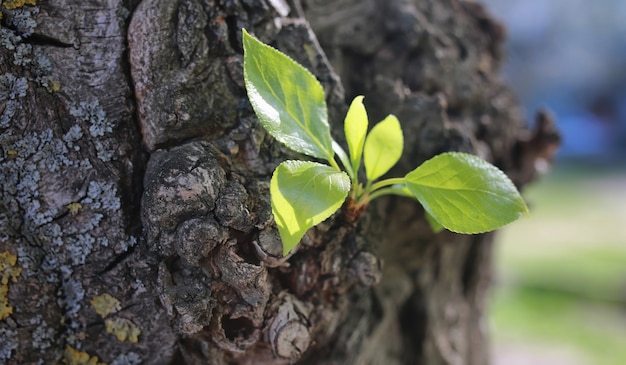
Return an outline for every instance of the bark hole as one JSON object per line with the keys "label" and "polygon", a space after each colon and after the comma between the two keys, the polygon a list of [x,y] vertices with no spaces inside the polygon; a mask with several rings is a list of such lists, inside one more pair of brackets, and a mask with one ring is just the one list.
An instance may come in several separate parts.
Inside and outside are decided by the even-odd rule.
{"label": "bark hole", "polygon": [[238,339],[251,337],[254,331],[254,326],[251,320],[247,318],[243,317],[237,318],[231,318],[227,316],[223,316],[221,321],[223,330],[225,335],[229,340],[234,341]]}
{"label": "bark hole", "polygon": [[236,230],[230,229],[230,236],[236,239],[237,243],[236,254],[241,258],[247,263],[257,266],[261,265],[261,261],[257,255],[253,246],[250,242],[252,242],[255,236],[257,236],[257,232],[254,231],[252,234],[247,234]]}

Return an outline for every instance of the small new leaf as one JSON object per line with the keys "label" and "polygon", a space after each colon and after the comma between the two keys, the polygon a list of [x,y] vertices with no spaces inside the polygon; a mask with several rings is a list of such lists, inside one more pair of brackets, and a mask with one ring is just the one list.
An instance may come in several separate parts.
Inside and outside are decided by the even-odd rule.
{"label": "small new leaf", "polygon": [[400,124],[397,118],[393,115],[390,115],[373,127],[366,139],[364,149],[364,162],[367,179],[371,181],[376,179],[388,172],[399,160],[402,154],[403,148],[403,136]]}
{"label": "small new leaf", "polygon": [[244,28],[243,32],[244,64],[244,80],[250,102],[263,127],[276,139],[294,151],[321,159],[332,160],[334,155],[327,113],[324,91],[321,85],[310,72],[284,54],[250,36]]}
{"label": "small new leaf", "polygon": [[344,123],[344,130],[349,149],[352,168],[356,176],[359,168],[368,127],[368,117],[363,102],[363,96],[358,96],[354,98],[346,115]]}
{"label": "small new leaf", "polygon": [[270,187],[272,210],[283,244],[283,255],[287,254],[297,245],[308,229],[318,224],[328,218],[341,207],[350,189],[350,179],[344,172],[340,172],[329,166],[313,162],[288,160],[282,163],[275,170],[271,180]]}
{"label": "small new leaf", "polygon": [[434,219],[450,231],[468,234],[481,233],[497,229],[517,219],[524,214],[528,214],[528,210],[516,187],[504,173],[494,166],[476,156],[464,153],[450,152],[438,155],[427,161],[405,176],[405,183],[408,188]]}

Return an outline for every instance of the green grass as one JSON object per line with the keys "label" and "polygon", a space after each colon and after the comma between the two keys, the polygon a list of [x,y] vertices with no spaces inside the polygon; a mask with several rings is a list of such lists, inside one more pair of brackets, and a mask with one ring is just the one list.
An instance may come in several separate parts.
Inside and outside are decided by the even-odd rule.
{"label": "green grass", "polygon": [[491,321],[496,343],[501,339],[523,343],[547,342],[571,347],[590,358],[592,364],[603,365],[626,364],[626,171],[588,167],[584,168],[562,167],[542,182],[530,187],[525,194],[531,206],[531,217],[517,222],[501,232],[496,258],[496,286],[492,301]]}
{"label": "green grass", "polygon": [[[593,305],[573,300],[570,296],[552,292],[513,289],[515,290],[502,290],[497,294],[493,305],[492,320],[495,325],[494,335],[498,343],[498,337],[522,343],[545,343],[561,346],[566,346],[577,350],[594,364],[599,365],[620,365],[626,363],[626,328],[612,321],[624,316],[620,308]],[[619,320],[624,324],[624,319]]]}

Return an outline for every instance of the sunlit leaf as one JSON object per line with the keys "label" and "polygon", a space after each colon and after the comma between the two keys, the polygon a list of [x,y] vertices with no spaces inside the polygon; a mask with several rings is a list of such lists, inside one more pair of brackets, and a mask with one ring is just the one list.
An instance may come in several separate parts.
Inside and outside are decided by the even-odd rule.
{"label": "sunlit leaf", "polygon": [[281,163],[275,170],[271,180],[270,187],[272,210],[283,244],[283,251],[285,255],[297,245],[308,229],[316,225],[329,217],[341,207],[350,189],[350,179],[344,172],[340,172],[329,166],[309,161],[295,161],[291,160]]}
{"label": "sunlit leaf", "polygon": [[243,30],[244,66],[244,78],[248,96],[255,112],[264,128],[276,139],[293,150],[320,159],[331,160],[334,155],[323,88],[315,77],[307,70],[281,52],[259,41]]}
{"label": "sunlit leaf", "polygon": [[400,124],[397,118],[392,115],[388,115],[385,119],[374,126],[367,137],[364,146],[364,163],[368,180],[375,180],[387,172],[396,164],[402,155],[403,147],[403,136]]}
{"label": "sunlit leaf", "polygon": [[528,214],[528,210],[526,205],[513,183],[501,170],[476,156],[464,153],[451,152],[438,155],[427,161],[405,176],[405,184],[433,218],[447,229],[454,232],[470,234],[486,232],[496,229],[517,219],[524,214]]}
{"label": "sunlit leaf", "polygon": [[346,115],[344,123],[344,130],[349,149],[351,164],[353,171],[357,174],[359,168],[368,127],[368,117],[363,102],[363,96],[358,96],[354,98]]}

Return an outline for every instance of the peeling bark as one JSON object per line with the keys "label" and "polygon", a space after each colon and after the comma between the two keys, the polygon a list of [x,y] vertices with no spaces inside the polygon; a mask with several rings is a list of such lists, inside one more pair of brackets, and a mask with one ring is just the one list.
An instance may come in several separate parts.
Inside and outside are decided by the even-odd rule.
{"label": "peeling bark", "polygon": [[540,113],[536,131],[526,129],[513,96],[498,75],[504,30],[478,4],[466,1],[294,0],[116,0],[105,2],[47,1],[11,9],[1,7],[0,62],[0,243],[2,291],[7,307],[0,321],[0,362],[9,364],[95,362],[114,364],[481,364],[489,363],[483,314],[489,282],[493,234],[469,236],[431,232],[417,203],[392,196],[374,203],[357,223],[337,214],[308,232],[296,253],[281,259],[281,246],[271,213],[268,183],[274,166],[295,155],[265,134],[246,99],[242,73],[241,27],[285,52],[312,71],[325,87],[334,138],[342,141],[342,121],[349,99],[363,93],[372,122],[394,112],[402,123],[406,141],[404,157],[391,173],[400,176],[435,154],[453,149],[477,154],[502,168],[520,188],[535,176],[537,161],[549,160],[559,139],[549,116]]}

